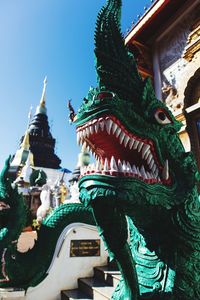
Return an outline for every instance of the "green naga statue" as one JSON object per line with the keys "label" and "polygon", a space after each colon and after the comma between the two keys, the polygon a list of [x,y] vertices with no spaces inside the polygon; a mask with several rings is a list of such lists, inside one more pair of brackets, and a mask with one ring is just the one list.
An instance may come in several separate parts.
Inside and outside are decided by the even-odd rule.
{"label": "green naga statue", "polygon": [[17,249],[17,241],[26,223],[27,209],[24,204],[23,196],[19,194],[16,188],[13,188],[8,178],[9,161],[8,159],[0,176],[0,255],[1,259],[0,268],[0,288],[10,287],[27,288],[31,286],[35,286],[41,282],[47,275],[47,271],[51,263],[55,249],[56,244],[60,235],[65,227],[70,224],[76,222],[80,222],[94,225],[94,222],[90,208],[86,208],[81,204],[77,203],[71,204],[63,204],[56,209],[44,220],[38,233],[38,238],[33,248],[25,253],[20,253]]}
{"label": "green naga statue", "polygon": [[[91,89],[73,120],[77,125],[77,136],[79,141],[94,152],[97,159],[97,164],[83,169],[79,185],[82,204],[63,204],[44,220],[38,233],[38,238],[34,248],[23,254],[17,251],[17,241],[25,225],[27,212],[22,197],[11,184],[8,178],[9,161],[8,160],[0,176],[0,287],[24,287],[35,286],[44,279],[52,259],[56,243],[63,229],[70,223],[80,222],[97,225],[99,232],[107,247],[110,257],[116,259],[123,277],[112,296],[113,300],[157,299],[162,300],[200,300],[200,203],[196,184],[200,177],[192,153],[186,153],[177,134],[181,126],[162,102],[156,99],[150,80],[143,81],[138,73],[133,56],[124,45],[124,41],[120,31],[121,0],[109,0],[98,15],[95,37],[96,68],[98,76],[98,88]],[[127,242],[128,234],[130,242]]]}
{"label": "green naga statue", "polygon": [[[181,125],[162,102],[156,99],[150,78],[143,80],[138,73],[134,58],[125,45],[120,28],[121,0],[108,0],[98,15],[95,34],[95,45],[96,67],[98,79],[98,87],[90,89],[81,106],[73,120],[77,126],[77,137],[79,142],[89,148],[95,155],[97,162],[96,166],[89,166],[82,171],[82,177],[79,184],[81,201],[85,206],[92,208],[99,233],[106,245],[111,258],[115,258],[117,262],[122,275],[122,279],[111,299],[123,300],[150,299],[195,300],[200,299],[200,203],[197,188],[197,182],[199,178],[197,167],[192,153],[185,153],[183,146],[178,135]],[[130,246],[126,241],[130,230]]]}

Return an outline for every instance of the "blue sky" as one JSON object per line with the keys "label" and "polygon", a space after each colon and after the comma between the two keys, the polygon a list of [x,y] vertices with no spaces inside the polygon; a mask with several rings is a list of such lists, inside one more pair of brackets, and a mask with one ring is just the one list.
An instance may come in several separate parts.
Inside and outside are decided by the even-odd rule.
{"label": "blue sky", "polygon": [[[68,111],[66,105],[67,99],[72,98],[73,106],[77,109],[90,86],[96,86],[96,77],[94,65],[93,38],[96,16],[105,0],[0,0],[0,125],[0,170],[7,156],[14,153],[19,146],[19,140],[26,130],[28,112],[32,104],[34,113],[41,96],[44,76],[48,76],[47,91],[47,111],[52,134],[56,140],[56,153],[61,158],[63,167],[73,170],[76,164],[78,154],[80,149],[76,143],[75,127],[68,122]],[[150,6],[150,0],[123,0],[122,31],[129,27],[138,14],[143,14],[145,5]]]}

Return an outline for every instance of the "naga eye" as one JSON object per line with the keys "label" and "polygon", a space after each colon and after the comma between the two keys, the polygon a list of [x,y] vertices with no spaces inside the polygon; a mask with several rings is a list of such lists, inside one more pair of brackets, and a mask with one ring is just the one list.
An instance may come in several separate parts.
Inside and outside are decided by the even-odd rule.
{"label": "naga eye", "polygon": [[11,257],[14,261],[16,258],[16,257],[13,253],[13,255],[11,255]]}
{"label": "naga eye", "polygon": [[157,109],[154,114],[154,116],[156,120],[159,124],[164,125],[172,123],[172,121],[167,112],[163,109]]}

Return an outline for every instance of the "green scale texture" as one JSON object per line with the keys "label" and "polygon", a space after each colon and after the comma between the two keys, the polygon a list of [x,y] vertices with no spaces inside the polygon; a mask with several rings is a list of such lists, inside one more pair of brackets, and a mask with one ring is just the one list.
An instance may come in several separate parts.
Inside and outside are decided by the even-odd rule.
{"label": "green scale texture", "polygon": [[[98,87],[90,90],[79,110],[76,119],[76,123],[78,127],[95,118],[107,115],[113,115],[121,122],[128,132],[150,141],[154,146],[159,162],[163,166],[167,158],[169,162],[170,184],[154,183],[148,183],[136,178],[94,174],[82,177],[79,184],[82,204],[76,204],[62,205],[45,219],[38,234],[38,239],[33,249],[23,254],[17,251],[17,241],[26,223],[27,211],[22,197],[11,185],[7,177],[9,166],[8,160],[0,176],[0,202],[4,202],[4,206],[9,205],[10,209],[4,209],[0,211],[0,252],[1,258],[0,287],[24,287],[35,286],[44,279],[52,258],[57,241],[64,228],[70,223],[79,222],[90,224],[96,223],[100,235],[103,239],[108,250],[110,257],[116,259],[122,275],[121,280],[112,297],[115,300],[155,299],[180,300],[200,300],[200,276],[199,272],[200,262],[200,203],[196,185],[199,175],[192,152],[186,154],[178,136],[181,125],[173,116],[163,103],[157,100],[149,79],[143,81],[137,71],[133,55],[129,53],[125,46],[120,30],[121,0],[109,0],[98,15],[95,36],[96,67],[98,78]],[[159,123],[155,116],[159,109],[163,111],[171,121],[164,125]],[[114,97],[106,97],[99,99],[98,94],[103,91],[112,92]],[[127,243],[128,231],[130,232],[130,244]]]}
{"label": "green scale texture", "polygon": [[80,222],[94,225],[94,220],[90,208],[86,208],[81,204],[63,204],[56,209],[44,220],[38,233],[38,238],[33,249],[25,253],[21,253],[17,251],[17,241],[26,223],[27,213],[27,208],[25,207],[23,198],[21,194],[18,194],[17,189],[13,189],[7,177],[9,166],[9,159],[7,161],[0,177],[0,201],[10,206],[10,209],[0,211],[0,219],[1,223],[0,232],[0,253],[1,257],[0,278],[0,287],[18,287],[27,289],[30,286],[35,286],[43,280],[47,275],[47,271],[51,263],[57,242],[60,235],[66,226],[72,223]]}
{"label": "green scale texture", "polygon": [[[125,45],[120,28],[121,0],[109,0],[98,14],[95,33],[95,56],[98,84],[98,88],[90,88],[89,92],[78,111],[75,120],[78,130],[102,117],[111,116],[120,121],[127,132],[150,144],[155,151],[157,159],[160,163],[160,176],[167,159],[169,163],[169,170],[170,182],[148,182],[136,177],[92,173],[81,177],[79,184],[81,201],[85,206],[92,208],[95,219],[100,235],[103,239],[111,258],[115,258],[122,274],[121,280],[112,297],[113,300],[157,299],[186,300],[200,299],[200,203],[196,185],[199,179],[197,166],[192,153],[186,153],[178,136],[181,125],[174,117],[164,104],[156,98],[150,79],[143,80],[138,73],[134,58]],[[98,141],[98,131],[95,138],[82,137],[82,142],[87,142],[99,158],[105,160],[104,148]],[[160,112],[164,115],[165,122],[158,118]],[[113,140],[105,137],[111,148]],[[128,231],[130,231],[130,244],[127,243]],[[114,142],[113,149],[119,147]]]}

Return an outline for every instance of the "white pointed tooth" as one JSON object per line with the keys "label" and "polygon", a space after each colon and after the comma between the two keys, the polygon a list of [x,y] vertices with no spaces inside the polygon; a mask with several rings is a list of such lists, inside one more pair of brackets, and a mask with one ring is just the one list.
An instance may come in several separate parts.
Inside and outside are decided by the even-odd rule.
{"label": "white pointed tooth", "polygon": [[145,169],[143,165],[142,166],[140,169],[140,172],[143,178],[146,179],[147,179],[147,177]]}
{"label": "white pointed tooth", "polygon": [[105,121],[103,120],[101,120],[100,123],[100,127],[103,132],[104,129]]}
{"label": "white pointed tooth", "polygon": [[142,177],[142,176],[138,167],[137,168],[136,167],[138,176]]}
{"label": "white pointed tooth", "polygon": [[147,159],[147,163],[150,164],[151,161],[153,157],[154,156],[150,153]]}
{"label": "white pointed tooth", "polygon": [[80,139],[81,141],[80,136],[80,132],[77,132],[77,143],[79,146],[80,143]]}
{"label": "white pointed tooth", "polygon": [[112,155],[111,159],[110,164],[111,171],[115,171],[118,172],[118,168],[114,157]]}
{"label": "white pointed tooth", "polygon": [[93,164],[95,163],[91,164],[91,171],[95,171],[95,164]]}
{"label": "white pointed tooth", "polygon": [[98,171],[96,172],[101,171],[102,167],[101,169],[101,164],[100,160],[97,160],[95,170]]}
{"label": "white pointed tooth", "polygon": [[83,132],[84,131],[80,131],[79,134],[81,140],[84,136],[83,133]]}
{"label": "white pointed tooth", "polygon": [[150,169],[152,169],[152,168],[155,163],[153,158],[152,157],[150,164],[149,165]]}
{"label": "white pointed tooth", "polygon": [[137,169],[135,165],[133,165],[132,168],[133,173],[136,174],[137,174]]}
{"label": "white pointed tooth", "polygon": [[94,132],[94,126],[92,125],[90,125],[89,129],[90,131],[91,136]]}
{"label": "white pointed tooth", "polygon": [[98,122],[94,125],[95,129],[95,132],[98,133],[99,127],[99,122]]}
{"label": "white pointed tooth", "polygon": [[106,131],[107,129],[108,134],[110,134],[113,122],[111,119],[109,119],[105,121],[106,127]]}
{"label": "white pointed tooth", "polygon": [[118,127],[116,131],[116,137],[120,137],[119,136],[121,132],[122,131],[120,127]]}
{"label": "white pointed tooth", "polygon": [[112,131],[113,135],[114,135],[118,127],[119,126],[115,123],[113,123],[112,127]]}
{"label": "white pointed tooth", "polygon": [[82,147],[84,151],[85,149],[86,151],[87,146],[86,142],[84,142]]}
{"label": "white pointed tooth", "polygon": [[154,164],[152,168],[153,173],[155,173],[155,172],[157,168],[156,164]]}
{"label": "white pointed tooth", "polygon": [[133,148],[134,150],[137,149],[138,146],[140,142],[136,140],[135,141]]}
{"label": "white pointed tooth", "polygon": [[104,163],[104,167],[103,171],[109,171],[108,161],[106,157]]}
{"label": "white pointed tooth", "polygon": [[86,149],[89,153],[91,150],[90,146],[88,145],[86,148]]}
{"label": "white pointed tooth", "polygon": [[169,164],[167,159],[165,162],[165,164],[164,168],[162,172],[162,177],[164,180],[168,180],[169,178]]}
{"label": "white pointed tooth", "polygon": [[125,134],[124,141],[124,146],[126,147],[130,139],[130,137],[126,135]]}
{"label": "white pointed tooth", "polygon": [[118,168],[119,172],[123,172],[123,167],[122,163],[120,159],[118,159]]}
{"label": "white pointed tooth", "polygon": [[122,131],[119,137],[120,144],[122,144],[123,141],[125,136],[125,133]]}
{"label": "white pointed tooth", "polygon": [[154,172],[156,179],[158,177],[159,171],[157,167],[156,170]]}
{"label": "white pointed tooth", "polygon": [[148,150],[145,154],[143,157],[142,155],[142,159],[147,160],[148,155],[149,157],[150,152],[149,151],[151,150]]}
{"label": "white pointed tooth", "polygon": [[86,135],[88,138],[90,134],[90,130],[88,126],[86,129]]}
{"label": "white pointed tooth", "polygon": [[135,141],[133,138],[131,138],[129,143],[129,147],[131,150],[133,146]]}
{"label": "white pointed tooth", "polygon": [[151,171],[150,175],[152,179],[156,177],[154,175]]}
{"label": "white pointed tooth", "polygon": [[144,144],[142,148],[142,158],[144,158],[146,153],[147,153],[150,148],[150,145],[148,145]]}
{"label": "white pointed tooth", "polygon": [[133,172],[131,166],[129,162],[127,162],[127,170],[130,174],[131,173]]}
{"label": "white pointed tooth", "polygon": [[92,124],[96,124],[98,120],[97,119],[93,119],[91,123]]}
{"label": "white pointed tooth", "polygon": [[86,136],[86,129],[83,129],[82,133],[82,137],[85,138]]}
{"label": "white pointed tooth", "polygon": [[148,172],[146,172],[147,178],[150,179],[151,179],[151,174]]}
{"label": "white pointed tooth", "polygon": [[144,158],[146,161],[151,153],[150,149],[149,149],[144,156]]}
{"label": "white pointed tooth", "polygon": [[144,143],[142,142],[140,142],[137,149],[138,151],[139,152],[140,152],[142,148]]}
{"label": "white pointed tooth", "polygon": [[124,160],[122,164],[123,172],[127,172],[127,166],[125,161]]}

